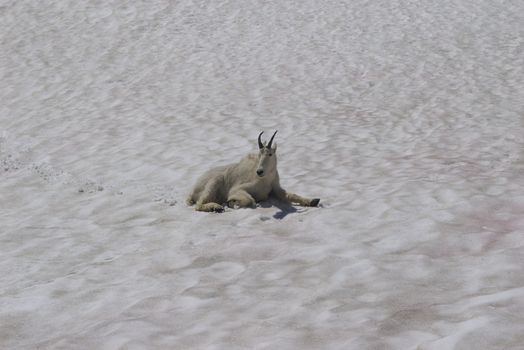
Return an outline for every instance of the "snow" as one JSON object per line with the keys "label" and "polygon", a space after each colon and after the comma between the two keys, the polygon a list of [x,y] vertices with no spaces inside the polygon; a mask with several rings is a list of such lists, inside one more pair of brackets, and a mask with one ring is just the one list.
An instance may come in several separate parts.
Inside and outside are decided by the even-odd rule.
{"label": "snow", "polygon": [[[44,3],[24,0],[0,3],[0,348],[7,349],[523,349],[524,340],[524,3],[517,1],[272,1],[77,1],[55,0]],[[229,163],[256,149],[258,132],[276,130],[282,186],[304,196],[321,198],[321,208],[280,208],[274,203],[217,214],[197,213],[183,202],[196,178],[210,167]]]}

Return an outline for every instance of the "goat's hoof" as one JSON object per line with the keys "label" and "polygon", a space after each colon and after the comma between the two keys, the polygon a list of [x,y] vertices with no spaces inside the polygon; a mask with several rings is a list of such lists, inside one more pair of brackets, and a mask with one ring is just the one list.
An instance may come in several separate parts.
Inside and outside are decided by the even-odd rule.
{"label": "goat's hoof", "polygon": [[310,202],[310,206],[313,207],[317,207],[319,203],[320,199],[318,198],[314,198],[316,199],[312,199]]}
{"label": "goat's hoof", "polygon": [[197,211],[210,212],[220,213],[224,211],[224,207],[222,205],[215,203],[207,203],[205,204],[197,205],[197,207],[195,208]]}

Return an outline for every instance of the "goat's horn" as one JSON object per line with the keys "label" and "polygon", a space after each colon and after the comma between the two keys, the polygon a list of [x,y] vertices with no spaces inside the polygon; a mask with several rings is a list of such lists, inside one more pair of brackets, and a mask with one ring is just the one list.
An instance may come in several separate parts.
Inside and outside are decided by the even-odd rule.
{"label": "goat's horn", "polygon": [[275,136],[278,131],[278,129],[272,136],[267,146],[267,148],[271,148],[273,140]]}
{"label": "goat's horn", "polygon": [[259,149],[262,149],[264,146],[261,140],[261,135],[265,132],[263,131],[259,134],[258,139]]}

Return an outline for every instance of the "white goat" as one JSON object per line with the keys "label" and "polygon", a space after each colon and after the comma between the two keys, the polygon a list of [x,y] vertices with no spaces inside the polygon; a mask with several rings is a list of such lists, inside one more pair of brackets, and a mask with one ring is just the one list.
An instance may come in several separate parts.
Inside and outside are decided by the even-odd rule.
{"label": "white goat", "polygon": [[258,135],[259,154],[250,154],[241,159],[238,163],[214,168],[202,175],[197,181],[187,201],[188,205],[196,204],[195,208],[197,211],[220,212],[224,210],[223,204],[227,203],[228,207],[255,207],[256,202],[267,200],[270,195],[285,203],[296,203],[303,206],[317,206],[320,199],[308,199],[286,191],[280,186],[277,168],[276,145],[272,146],[273,140],[277,132],[275,131],[268,144],[262,143],[261,138],[262,132]]}

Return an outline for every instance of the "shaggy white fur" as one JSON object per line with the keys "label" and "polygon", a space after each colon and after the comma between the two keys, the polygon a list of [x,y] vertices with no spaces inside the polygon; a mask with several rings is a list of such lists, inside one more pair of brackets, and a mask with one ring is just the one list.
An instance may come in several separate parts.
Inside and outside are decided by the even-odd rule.
{"label": "shaggy white fur", "polygon": [[249,154],[241,159],[238,163],[218,167],[211,169],[202,175],[198,180],[187,200],[188,205],[196,204],[195,209],[199,211],[213,212],[220,212],[224,210],[223,204],[227,202],[228,206],[233,208],[242,207],[254,207],[257,202],[267,200],[271,195],[280,200],[289,203],[294,203],[304,206],[318,206],[319,198],[311,199],[305,198],[293,193],[288,192],[281,187],[277,167],[276,145],[271,145],[276,131],[267,145],[262,143],[260,139],[263,132],[258,136],[259,154]]}

